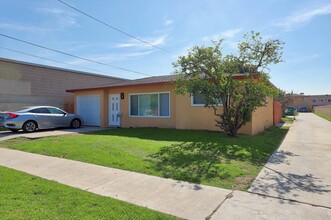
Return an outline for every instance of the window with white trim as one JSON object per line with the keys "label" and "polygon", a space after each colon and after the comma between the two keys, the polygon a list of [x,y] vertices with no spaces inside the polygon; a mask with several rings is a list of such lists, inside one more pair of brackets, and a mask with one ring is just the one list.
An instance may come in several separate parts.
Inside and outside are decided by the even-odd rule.
{"label": "window with white trim", "polygon": [[129,110],[130,116],[135,117],[170,117],[170,96],[169,92],[165,93],[150,93],[134,94],[130,94],[130,108]]}
{"label": "window with white trim", "polygon": [[[191,105],[194,106],[205,106],[206,104],[206,98],[204,94],[198,94],[194,96],[192,94],[191,99]],[[222,106],[223,104],[221,100],[219,99],[217,103],[217,106]]]}

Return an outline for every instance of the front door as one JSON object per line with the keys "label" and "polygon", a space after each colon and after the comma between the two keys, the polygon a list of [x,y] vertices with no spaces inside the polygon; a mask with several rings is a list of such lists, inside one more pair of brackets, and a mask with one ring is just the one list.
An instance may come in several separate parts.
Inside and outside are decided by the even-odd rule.
{"label": "front door", "polygon": [[119,115],[120,111],[120,95],[118,94],[110,94],[109,97],[109,125],[112,126],[120,126],[120,119]]}

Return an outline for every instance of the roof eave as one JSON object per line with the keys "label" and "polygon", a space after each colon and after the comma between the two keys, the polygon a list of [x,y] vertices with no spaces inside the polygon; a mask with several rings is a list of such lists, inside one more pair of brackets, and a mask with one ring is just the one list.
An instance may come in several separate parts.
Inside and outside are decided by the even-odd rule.
{"label": "roof eave", "polygon": [[71,93],[83,91],[99,90],[106,89],[122,88],[133,87],[143,86],[148,85],[148,86],[153,85],[160,85],[176,83],[173,81],[169,81],[167,82],[162,82],[144,83],[136,84],[126,85],[112,86],[102,87],[86,88],[76,89],[72,89],[66,90],[66,92]]}

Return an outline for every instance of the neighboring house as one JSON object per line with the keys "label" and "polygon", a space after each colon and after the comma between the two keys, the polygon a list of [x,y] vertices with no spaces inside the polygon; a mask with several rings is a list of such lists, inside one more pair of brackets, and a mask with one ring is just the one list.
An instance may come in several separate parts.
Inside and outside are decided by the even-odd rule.
{"label": "neighboring house", "polygon": [[[189,95],[179,95],[175,94],[175,76],[172,75],[152,77],[116,83],[101,87],[66,90],[75,94],[75,112],[79,114],[83,117],[86,124],[104,127],[117,126],[126,128],[135,127],[149,127],[204,130],[220,130],[215,125],[215,118],[213,109],[204,107],[204,97],[193,97]],[[254,135],[261,132],[273,125],[273,99],[268,96],[268,103],[266,107],[261,107],[256,110],[253,115],[252,120],[239,130],[239,133]],[[222,112],[222,105],[217,108]]]}
{"label": "neighboring house", "polygon": [[325,94],[327,95],[294,95],[294,102],[293,106],[295,106],[299,112],[301,108],[305,106],[307,107],[309,111],[312,111],[315,106],[320,106],[331,105],[331,95]]}
{"label": "neighboring house", "polygon": [[65,92],[70,88],[96,86],[126,81],[124,79],[95,74],[59,68],[24,62],[8,59],[0,58],[0,111],[15,109],[23,106],[36,105],[53,105],[64,109],[70,112],[74,110],[73,107],[74,103],[73,94]]}

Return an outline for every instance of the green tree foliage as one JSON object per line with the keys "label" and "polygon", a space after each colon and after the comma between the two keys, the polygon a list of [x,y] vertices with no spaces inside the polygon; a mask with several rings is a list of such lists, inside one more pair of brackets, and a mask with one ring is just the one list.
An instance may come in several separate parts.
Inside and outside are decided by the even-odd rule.
{"label": "green tree foliage", "polygon": [[[216,126],[227,133],[230,136],[236,136],[239,129],[244,125],[251,120],[253,112],[258,108],[267,104],[266,97],[274,94],[275,90],[269,81],[269,76],[267,71],[270,64],[276,64],[282,61],[282,47],[284,43],[277,39],[264,41],[259,33],[251,32],[244,35],[242,42],[238,43],[238,54],[233,54],[223,55],[222,50],[222,40],[215,42],[213,46],[196,46],[190,49],[186,56],[180,56],[178,60],[174,63],[175,73],[178,75],[176,92],[179,94],[185,94],[190,93],[191,95],[204,94],[206,98],[206,107],[214,108],[214,113],[217,117]],[[217,105],[220,99],[223,104],[223,108],[218,108]]]}

